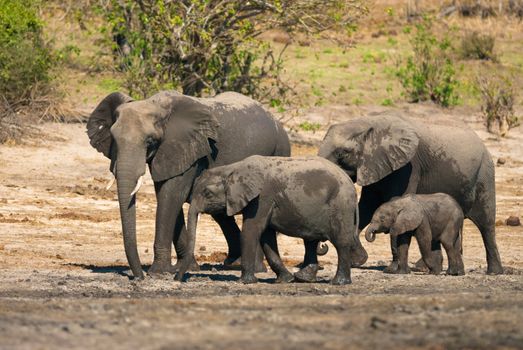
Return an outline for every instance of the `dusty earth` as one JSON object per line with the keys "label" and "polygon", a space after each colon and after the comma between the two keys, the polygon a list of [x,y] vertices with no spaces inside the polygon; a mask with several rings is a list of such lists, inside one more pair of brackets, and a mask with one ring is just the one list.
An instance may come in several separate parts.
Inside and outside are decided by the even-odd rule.
{"label": "dusty earth", "polygon": [[[220,263],[227,246],[216,224],[204,215],[199,226],[197,252],[203,270],[189,275],[187,284],[175,282],[170,278],[135,281],[129,279],[123,247],[115,189],[105,190],[105,183],[109,179],[108,160],[91,148],[81,124],[46,124],[41,127],[45,137],[23,146],[0,146],[0,349],[108,348],[249,348],[253,349],[378,348],[523,348],[523,227],[508,227],[503,222],[510,215],[522,215],[523,187],[523,131],[512,130],[509,138],[501,141],[486,133],[473,116],[464,120],[476,129],[491,151],[495,160],[503,156],[507,163],[497,167],[498,225],[497,238],[506,273],[501,276],[487,276],[484,250],[479,232],[469,221],[465,224],[464,243],[466,277],[432,276],[416,273],[400,276],[383,274],[382,270],[390,258],[389,243],[384,235],[371,244],[363,242],[370,256],[364,268],[352,269],[353,285],[339,287],[328,284],[335,271],[337,257],[333,248],[321,261],[325,268],[316,284],[274,284],[274,273],[259,274],[260,283],[246,286],[238,283],[239,270],[222,270]],[[155,204],[151,180],[138,197],[138,220],[139,250],[145,269],[151,263]],[[303,249],[300,240],[279,236],[280,250],[288,265],[293,266],[302,259]],[[335,108],[325,114],[308,115],[325,123],[336,121],[329,116],[355,113]],[[294,135],[296,139],[314,144],[326,132],[323,128],[314,134]],[[294,145],[294,154],[315,154],[316,147],[303,145]],[[432,107],[421,107],[415,114],[421,117],[433,116]],[[414,263],[420,255],[414,242],[409,260]]]}

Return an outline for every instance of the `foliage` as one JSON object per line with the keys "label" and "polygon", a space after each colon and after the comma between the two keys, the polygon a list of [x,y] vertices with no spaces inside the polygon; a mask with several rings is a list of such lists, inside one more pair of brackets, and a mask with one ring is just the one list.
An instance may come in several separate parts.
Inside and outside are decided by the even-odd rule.
{"label": "foliage", "polygon": [[49,91],[50,73],[53,64],[54,54],[43,38],[42,30],[43,26],[37,11],[40,2],[31,0],[0,0],[0,143],[14,143],[21,139],[23,134],[29,132],[31,128],[22,120],[22,116],[37,111],[43,111],[43,116],[51,109],[49,101],[41,97]]}
{"label": "foliage", "polygon": [[458,100],[457,91],[458,82],[455,78],[456,71],[454,61],[452,54],[453,49],[451,45],[450,34],[446,33],[442,38],[438,38],[434,33],[432,29],[433,24],[431,18],[425,17],[420,23],[416,24],[413,33],[408,29],[405,31],[411,35],[410,42],[413,51],[401,65],[396,74],[400,81],[410,101],[415,102],[430,100],[445,107],[456,104]]}
{"label": "foliage", "polygon": [[487,60],[496,61],[497,58],[494,52],[495,38],[494,36],[487,34],[481,34],[475,31],[463,35],[461,43],[461,54],[462,58],[469,59]]}
{"label": "foliage", "polygon": [[306,131],[310,131],[314,132],[318,131],[321,127],[321,124],[319,123],[312,123],[308,121],[307,121],[300,123],[298,126],[301,130]]}
{"label": "foliage", "polygon": [[0,96],[12,104],[28,99],[37,87],[41,90],[49,80],[49,73],[52,66],[53,59],[51,50],[43,40],[42,31],[42,23],[37,15],[37,2],[30,0],[0,0]]}
{"label": "foliage", "polygon": [[285,92],[286,86],[279,78],[282,67],[282,52],[276,54],[271,46],[258,38],[259,34],[269,29],[276,28],[282,29],[291,34],[301,31],[311,34],[342,28],[347,31],[354,30],[355,20],[366,11],[362,0],[256,0],[244,1],[222,0],[110,0],[110,6],[100,8],[109,22],[106,32],[123,44],[114,48],[118,55],[118,65],[124,68],[126,75],[126,86],[133,95],[144,96],[163,88],[181,88],[185,94],[194,95],[213,94],[228,90],[233,90],[261,99],[267,99]]}
{"label": "foliage", "polygon": [[515,116],[514,109],[515,100],[516,96],[516,92],[512,82],[508,77],[482,74],[476,78],[477,87],[481,94],[482,98],[482,102],[481,109],[486,122],[488,131],[494,134],[496,123],[500,136],[505,136],[509,129],[519,125],[519,118]]}

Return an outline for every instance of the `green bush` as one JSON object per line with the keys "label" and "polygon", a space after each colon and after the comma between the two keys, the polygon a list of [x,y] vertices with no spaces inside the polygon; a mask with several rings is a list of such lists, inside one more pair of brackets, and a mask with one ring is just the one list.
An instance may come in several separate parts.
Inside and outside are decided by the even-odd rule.
{"label": "green bush", "polygon": [[461,54],[462,58],[468,59],[489,60],[496,61],[497,59],[495,53],[494,54],[495,37],[491,35],[487,34],[481,34],[475,31],[466,34],[462,37],[461,46]]}
{"label": "green bush", "polygon": [[37,1],[29,0],[0,0],[0,94],[5,102],[14,103],[23,103],[31,96],[35,96],[35,89],[44,89],[50,78],[49,73],[53,63],[53,57],[50,49],[43,40],[42,31],[42,23],[37,15]]}
{"label": "green bush", "polygon": [[181,1],[159,0],[112,0],[100,8],[107,21],[106,38],[125,42],[125,47],[114,47],[118,57],[117,64],[125,73],[125,85],[131,94],[137,96],[146,96],[159,89],[180,89],[186,94],[195,96],[210,95],[229,90],[240,92],[265,101],[282,96],[289,88],[281,79],[283,51],[277,52],[267,43],[258,38],[260,33],[275,28],[283,30],[290,36],[298,31],[316,34],[329,30],[343,29],[348,32],[353,30],[356,19],[366,12],[363,0],[277,0],[255,1],[219,0],[187,0]]}
{"label": "green bush", "polygon": [[450,37],[448,33],[441,38],[436,37],[432,29],[432,20],[426,17],[420,23],[416,24],[413,34],[410,29],[405,32],[411,33],[410,41],[412,48],[412,52],[400,66],[396,74],[402,85],[408,98],[412,102],[416,102],[430,100],[442,106],[446,107],[456,104],[458,100],[458,96],[456,90],[458,82],[455,78],[455,70]]}

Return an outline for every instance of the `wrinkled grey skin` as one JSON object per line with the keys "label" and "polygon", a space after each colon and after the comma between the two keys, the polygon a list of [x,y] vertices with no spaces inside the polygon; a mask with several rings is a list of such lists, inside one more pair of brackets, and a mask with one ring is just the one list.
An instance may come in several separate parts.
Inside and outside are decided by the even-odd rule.
{"label": "wrinkled grey skin", "polygon": [[[439,192],[452,196],[459,204],[466,218],[471,219],[480,230],[486,250],[489,274],[502,274],[503,270],[495,239],[495,213],[496,209],[495,196],[494,167],[490,154],[478,136],[466,126],[438,125],[418,122],[407,118],[389,115],[373,115],[332,126],[326,135],[319,150],[319,155],[330,160],[344,169],[362,188],[359,206],[360,217],[359,228],[363,229],[370,221],[375,210],[393,197],[409,193],[427,194]],[[391,273],[398,268],[397,244],[395,239],[391,238],[393,262],[386,270]]]}
{"label": "wrinkled grey skin", "polygon": [[[113,93],[107,96],[92,113],[87,124],[87,131],[92,146],[112,160],[110,170],[116,176],[125,250],[129,264],[135,277],[144,278],[136,246],[136,228],[135,197],[132,192],[148,163],[154,183],[157,201],[156,224],[154,247],[154,261],[149,271],[150,274],[176,271],[177,267],[171,265],[171,246],[174,242],[178,260],[177,265],[186,258],[186,233],[182,206],[188,199],[192,185],[203,169],[233,163],[254,154],[290,156],[290,147],[288,137],[281,125],[259,104],[247,97],[231,92],[218,95],[214,98],[200,99],[187,96],[174,92],[161,92],[145,100],[135,101],[121,93]],[[230,250],[225,263],[231,263],[240,256],[239,229],[233,218],[222,214],[213,215],[225,235]],[[191,260],[190,265],[197,268],[196,260]],[[188,258],[194,259],[191,253]]]}
{"label": "wrinkled grey skin", "polygon": [[432,274],[439,274],[441,270],[441,253],[437,253],[441,243],[447,252],[449,264],[447,275],[465,275],[462,257],[462,231],[464,216],[460,206],[451,196],[441,193],[425,195],[406,195],[402,197],[395,198],[379,207],[374,214],[365,234],[367,241],[374,242],[376,233],[388,233],[393,237],[398,237],[398,251],[399,255],[398,268],[393,273],[406,274],[411,273],[408,264],[408,251],[412,235],[416,238],[424,262]]}
{"label": "wrinkled grey skin", "polygon": [[[351,260],[363,264],[368,257],[359,240],[357,229],[357,197],[353,183],[345,173],[333,164],[320,157],[309,157],[289,158],[252,156],[242,161],[229,165],[208,170],[198,180],[193,191],[188,220],[189,249],[194,249],[197,217],[199,213],[219,213],[224,212],[228,215],[243,213],[243,226],[241,235],[242,261],[242,272],[241,281],[245,283],[255,283],[254,266],[257,245],[260,240],[266,257],[279,282],[288,282],[294,278],[280,260],[276,240],[276,231],[305,240],[306,256],[304,266],[294,277],[299,280],[311,282],[315,281],[318,268],[316,249],[319,241],[331,241],[338,253],[338,266],[336,274],[331,284],[350,284],[350,272]],[[182,266],[179,271],[178,279],[188,266]]]}

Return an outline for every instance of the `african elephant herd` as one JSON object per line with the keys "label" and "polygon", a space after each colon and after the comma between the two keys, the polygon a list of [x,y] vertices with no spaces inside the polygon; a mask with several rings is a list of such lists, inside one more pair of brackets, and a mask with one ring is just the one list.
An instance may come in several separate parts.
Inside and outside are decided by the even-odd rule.
{"label": "african elephant herd", "polygon": [[[363,265],[368,258],[359,238],[360,231],[369,225],[365,237],[372,242],[377,232],[391,233],[392,262],[384,271],[391,273],[409,273],[407,254],[412,235],[417,239],[423,258],[417,264],[436,274],[442,270],[441,244],[445,248],[449,261],[448,275],[464,275],[461,244],[463,219],[468,217],[480,230],[486,250],[488,274],[502,274],[503,270],[495,239],[495,198],[494,165],[486,147],[471,129],[447,125],[428,125],[401,116],[380,114],[354,119],[330,127],[316,157],[290,157],[290,143],[284,127],[257,102],[238,93],[226,92],[211,98],[194,98],[175,92],[161,92],[147,99],[136,101],[121,93],[112,93],[100,102],[87,121],[87,132],[92,146],[111,160],[110,169],[116,179],[125,251],[131,269],[136,279],[144,277],[137,248],[135,200],[148,164],[153,179],[157,203],[153,263],[147,273],[151,275],[169,273],[182,280],[186,271],[199,269],[194,254],[198,214],[209,213],[224,232],[229,251],[223,265],[231,265],[241,257],[241,282],[256,283],[255,273],[265,270],[263,255],[277,276],[277,282],[303,281],[314,282],[319,268],[317,255],[322,254],[319,242],[330,241],[338,253],[338,266],[332,284],[350,284],[350,267]],[[305,247],[304,260],[299,271],[292,275],[283,264],[278,251],[276,232],[303,239]],[[182,208],[186,202],[191,204],[186,225]],[[171,245],[177,254],[177,265],[171,265]],[[241,232],[234,218],[237,213],[243,215]],[[359,203],[353,181],[362,187]]]}

